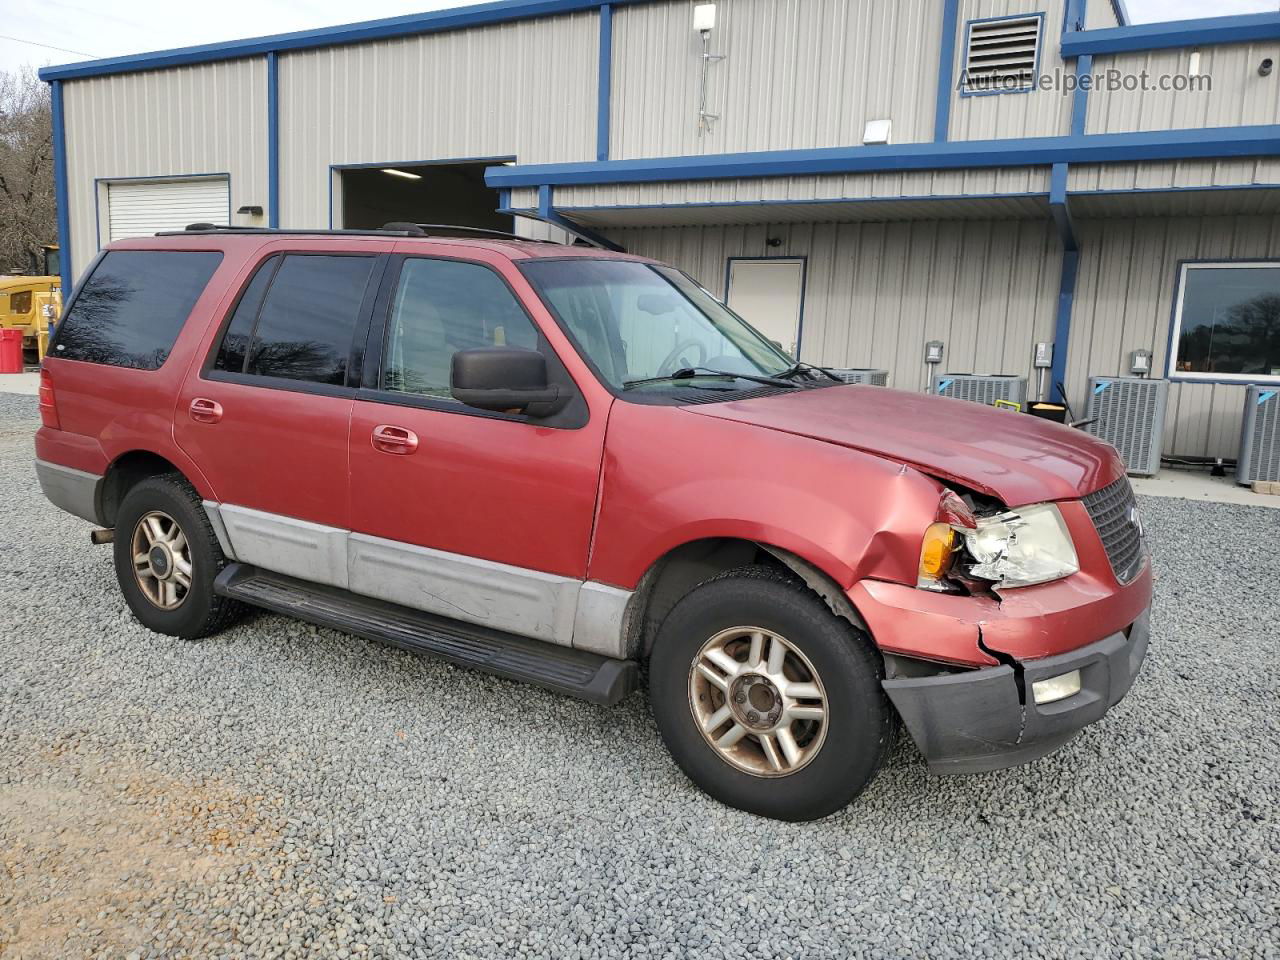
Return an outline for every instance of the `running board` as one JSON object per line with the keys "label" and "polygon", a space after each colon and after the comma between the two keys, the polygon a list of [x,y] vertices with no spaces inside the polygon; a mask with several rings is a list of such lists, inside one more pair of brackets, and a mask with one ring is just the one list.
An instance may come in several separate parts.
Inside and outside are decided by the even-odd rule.
{"label": "running board", "polygon": [[217,577],[213,586],[216,594],[312,623],[442,659],[602,705],[615,705],[638,687],[638,664],[456,621],[327,586],[314,584],[240,563],[230,563]]}

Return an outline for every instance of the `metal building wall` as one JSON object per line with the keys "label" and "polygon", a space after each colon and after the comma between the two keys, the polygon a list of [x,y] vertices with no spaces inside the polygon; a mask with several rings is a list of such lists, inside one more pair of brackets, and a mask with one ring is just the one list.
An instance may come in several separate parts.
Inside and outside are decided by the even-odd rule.
{"label": "metal building wall", "polygon": [[1094,0],[1086,5],[1085,28],[1089,30],[1113,28],[1119,25],[1114,6],[1109,0]]}
{"label": "metal building wall", "polygon": [[[1280,76],[1274,73],[1268,77],[1258,76],[1258,66],[1265,57],[1276,58],[1279,53],[1276,42],[1252,44],[1216,45],[1199,48],[1200,72],[1211,81],[1211,89],[1176,91],[1110,89],[1110,84],[1102,83],[1090,93],[1085,133],[1164,130],[1280,123]],[[1094,57],[1093,73],[1104,76],[1112,69],[1128,76],[1147,73],[1153,86],[1161,76],[1187,76],[1193,50],[1173,49]]]}
{"label": "metal building wall", "polygon": [[1280,157],[1267,157],[1146,163],[1084,164],[1069,166],[1068,189],[1074,191],[1160,190],[1203,187],[1280,185]]}
{"label": "metal building wall", "polygon": [[611,151],[613,159],[834,146],[861,143],[866,120],[892,118],[894,143],[932,140],[942,9],[938,0],[720,0],[710,48],[727,58],[711,66],[707,107],[720,116],[706,136],[697,134],[702,44],[692,27],[691,2],[650,3],[618,8],[614,14]]}
{"label": "metal building wall", "polygon": [[[195,174],[228,173],[232,210],[244,204],[267,205],[267,145],[266,64],[263,56],[166,70],[124,74],[63,82],[72,267],[78,278],[99,248],[97,179],[155,177]],[[104,222],[101,242],[107,242]]]}
{"label": "metal building wall", "polygon": [[[1081,252],[1068,364],[1068,392],[1073,401],[1083,403],[1089,375],[1117,375],[1127,371],[1128,352],[1139,347],[1154,350],[1154,371],[1165,372],[1178,265],[1181,260],[1280,258],[1280,215],[1252,217],[1155,218],[1080,221],[1077,226]],[[1203,384],[1175,380],[1171,385],[1165,442],[1165,455],[1236,457],[1246,388],[1232,384]]]}
{"label": "metal building wall", "polygon": [[960,93],[958,86],[964,65],[968,21],[1009,16],[1020,16],[1038,12],[1044,13],[1040,45],[1039,73],[1046,76],[1067,70],[1059,54],[1059,41],[1065,19],[1065,0],[1044,0],[1038,3],[1025,0],[962,0],[957,26],[956,53],[956,89],[952,92],[950,140],[979,140],[1064,135],[1070,133],[1073,97],[1065,88],[966,96]]}
{"label": "metal building wall", "polygon": [[[938,198],[942,197],[1048,195],[1050,186],[1049,166],[929,171],[899,171],[828,176],[807,176],[573,186],[557,187],[554,196],[557,207],[634,206],[829,200],[888,198]],[[519,189],[512,192],[511,205],[518,207],[536,207],[536,189]]]}
{"label": "metal building wall", "polygon": [[402,163],[514,156],[520,163],[595,160],[599,47],[598,14],[592,12],[355,45],[283,54],[279,60],[281,226],[308,227],[329,226],[331,164]]}
{"label": "metal building wall", "polygon": [[[1046,221],[922,221],[907,223],[789,224],[613,230],[609,234],[631,251],[680,266],[717,295],[723,297],[728,257],[807,257],[807,269],[800,357],[824,365],[887,368],[891,386],[914,391],[924,387],[923,344],[934,338],[946,342],[946,371],[1030,374],[1033,343],[1051,339],[1058,292],[1061,249],[1052,226]],[[768,239],[781,239],[781,245],[768,246]]]}

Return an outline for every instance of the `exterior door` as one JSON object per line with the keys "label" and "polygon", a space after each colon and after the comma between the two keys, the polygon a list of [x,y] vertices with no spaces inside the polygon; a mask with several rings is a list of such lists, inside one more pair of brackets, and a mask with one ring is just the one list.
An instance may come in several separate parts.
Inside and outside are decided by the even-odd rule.
{"label": "exterior door", "polygon": [[164,230],[181,230],[191,223],[227,223],[230,219],[229,180],[224,176],[208,176],[195,178],[152,181],[119,181],[106,183],[106,230],[99,232],[103,244],[131,237],[150,236]]}
{"label": "exterior door", "polygon": [[385,295],[386,322],[371,341],[364,385],[352,414],[350,456],[352,533],[350,552],[351,590],[447,616],[562,644],[570,643],[579,588],[585,578],[603,448],[604,417],[589,418],[581,400],[551,420],[535,421],[520,415],[493,414],[464,406],[450,397],[450,368],[454,351],[495,345],[538,349],[547,356],[551,379],[576,388],[503,277],[501,264],[415,257],[392,261]]}
{"label": "exterior door", "polygon": [[734,258],[729,261],[727,305],[736,313],[793,357],[798,356],[806,261],[800,258]]}
{"label": "exterior door", "polygon": [[323,255],[289,251],[266,259],[251,277],[199,375],[187,378],[175,419],[175,439],[203,471],[218,499],[217,511],[237,559],[270,570],[336,586],[347,587],[346,553],[349,524],[347,460],[348,434],[356,387],[348,382],[353,340],[370,313],[383,260],[376,256]]}

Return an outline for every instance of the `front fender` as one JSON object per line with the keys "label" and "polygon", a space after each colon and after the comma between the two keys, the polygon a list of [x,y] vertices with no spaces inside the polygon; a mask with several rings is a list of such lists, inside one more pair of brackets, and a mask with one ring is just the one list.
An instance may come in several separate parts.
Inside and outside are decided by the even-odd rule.
{"label": "front fender", "polygon": [[678,408],[619,403],[613,409],[608,430],[602,491],[590,565],[590,578],[633,590],[644,572],[671,549],[695,540],[726,537],[755,541],[792,552],[824,573],[843,589],[868,578],[915,584],[921,538],[936,511],[941,485],[916,470],[872,455],[807,438],[729,421],[691,415]]}

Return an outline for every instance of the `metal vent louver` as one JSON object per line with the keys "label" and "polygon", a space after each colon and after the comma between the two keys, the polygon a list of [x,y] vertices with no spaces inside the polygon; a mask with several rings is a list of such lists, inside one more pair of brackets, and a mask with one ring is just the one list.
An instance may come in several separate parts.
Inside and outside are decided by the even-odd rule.
{"label": "metal vent louver", "polygon": [[1027,397],[1027,379],[1021,376],[999,375],[949,374],[935,376],[933,393],[940,395],[993,406],[1000,400],[1024,405]]}
{"label": "metal vent louver", "polygon": [[1256,481],[1269,482],[1280,482],[1280,387],[1249,386],[1246,394],[1241,445],[1238,457],[1236,476],[1240,484],[1251,484]]}
{"label": "metal vent louver", "polygon": [[1129,474],[1153,475],[1159,471],[1168,393],[1168,380],[1125,377],[1094,377],[1089,380],[1089,394],[1086,417],[1094,421],[1085,427],[1089,433],[1113,445],[1119,452]]}
{"label": "metal vent louver", "polygon": [[972,22],[968,26],[967,53],[963,84],[965,92],[976,93],[1030,89],[1034,83],[1043,18],[1039,15]]}
{"label": "metal vent louver", "polygon": [[888,371],[883,369],[859,368],[830,368],[829,372],[837,376],[846,383],[863,384],[878,386],[887,386],[888,378]]}

